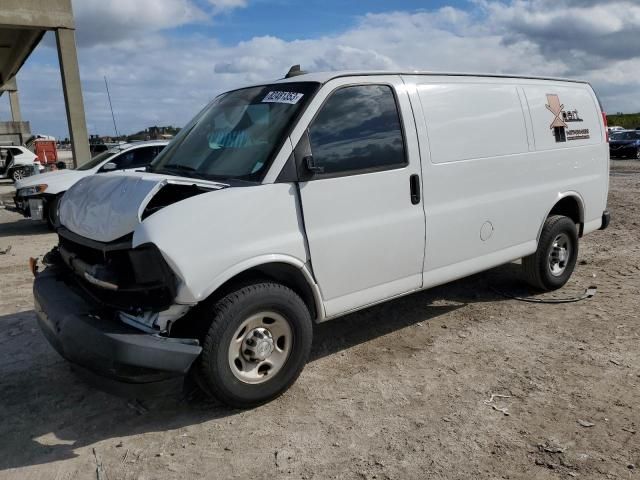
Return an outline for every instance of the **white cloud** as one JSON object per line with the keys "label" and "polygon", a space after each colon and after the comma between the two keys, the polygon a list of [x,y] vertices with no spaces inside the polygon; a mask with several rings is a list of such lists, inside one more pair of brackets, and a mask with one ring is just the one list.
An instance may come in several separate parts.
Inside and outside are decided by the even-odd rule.
{"label": "white cloud", "polygon": [[211,5],[213,6],[215,11],[222,11],[229,10],[237,8],[243,8],[247,6],[247,0],[208,0]]}
{"label": "white cloud", "polygon": [[509,4],[492,0],[482,0],[477,3],[486,11],[487,23],[503,36],[506,44],[517,43],[524,40],[532,42],[549,58],[558,58],[568,63],[576,73],[586,72],[604,64],[640,56],[640,5],[636,2],[621,0],[515,0]]}
{"label": "white cloud", "polygon": [[[102,76],[108,75],[114,107],[120,131],[132,132],[154,124],[182,125],[216,94],[228,89],[283,76],[291,65],[299,63],[306,70],[366,69],[459,71],[579,77],[592,81],[608,110],[640,111],[640,99],[627,93],[639,87],[640,72],[639,29],[634,10],[628,15],[603,11],[601,6],[610,4],[593,0],[515,0],[507,4],[494,1],[477,0],[475,9],[470,12],[448,7],[431,12],[398,12],[363,16],[352,28],[336,35],[289,41],[273,36],[256,37],[233,45],[225,45],[212,38],[196,36],[167,39],[162,32],[167,16],[159,12],[144,36],[129,38],[114,44],[96,43],[79,51],[88,123],[92,126],[92,133],[111,133],[112,127]],[[50,67],[39,61],[30,61],[19,76],[25,116],[32,121],[33,129],[43,133],[66,134],[65,116],[57,79],[52,85]],[[621,31],[634,42],[619,45],[624,54],[609,55],[596,40],[612,42]],[[590,29],[592,12],[602,15],[604,25],[598,25],[597,35]],[[185,15],[185,1],[174,0],[171,4]],[[242,6],[243,1],[221,0],[217,6],[229,5]],[[46,117],[39,109],[47,104]],[[199,10],[187,14],[197,17]],[[51,49],[45,56],[55,57]],[[179,14],[172,20],[181,22]]]}
{"label": "white cloud", "polygon": [[133,38],[140,38],[150,33],[177,27],[195,22],[208,20],[207,14],[199,8],[190,0],[73,0],[73,9],[75,18],[77,41],[80,46],[89,46],[119,42]]}
{"label": "white cloud", "polygon": [[134,39],[144,38],[148,34],[196,23],[209,23],[212,16],[247,6],[247,0],[207,0],[206,4],[192,0],[73,0],[73,7],[76,24],[78,46],[88,47],[100,44],[119,44]]}

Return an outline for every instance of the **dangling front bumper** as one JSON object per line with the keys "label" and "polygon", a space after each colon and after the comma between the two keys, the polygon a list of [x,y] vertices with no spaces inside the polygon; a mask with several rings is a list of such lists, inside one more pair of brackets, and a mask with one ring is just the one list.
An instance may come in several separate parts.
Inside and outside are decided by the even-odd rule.
{"label": "dangling front bumper", "polygon": [[73,280],[67,278],[59,268],[50,267],[36,275],[33,288],[36,312],[39,324],[47,340],[65,359],[98,375],[129,383],[146,383],[164,380],[173,377],[185,375],[201,352],[198,340],[167,337],[146,333],[128,326],[119,321],[114,312],[87,298],[79,289],[73,288]]}

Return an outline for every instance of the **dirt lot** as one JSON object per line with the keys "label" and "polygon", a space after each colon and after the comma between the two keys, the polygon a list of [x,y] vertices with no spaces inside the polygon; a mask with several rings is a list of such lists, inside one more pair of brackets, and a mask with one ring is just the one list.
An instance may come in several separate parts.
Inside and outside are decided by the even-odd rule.
{"label": "dirt lot", "polygon": [[[0,250],[12,246],[10,253],[0,257],[0,478],[95,479],[215,478],[474,479],[640,478],[640,162],[614,160],[609,203],[613,218],[611,228],[584,238],[574,279],[561,291],[541,298],[579,297],[590,284],[598,287],[594,299],[559,305],[526,303],[501,297],[493,289],[522,294],[528,292],[518,278],[518,265],[512,264],[316,327],[312,359],[295,386],[278,400],[252,411],[233,411],[201,398],[153,397],[137,401],[104,394],[82,382],[45,341],[36,324],[26,263],[30,256],[42,255],[55,241],[54,235],[0,207]],[[487,403],[492,394],[505,395]]]}

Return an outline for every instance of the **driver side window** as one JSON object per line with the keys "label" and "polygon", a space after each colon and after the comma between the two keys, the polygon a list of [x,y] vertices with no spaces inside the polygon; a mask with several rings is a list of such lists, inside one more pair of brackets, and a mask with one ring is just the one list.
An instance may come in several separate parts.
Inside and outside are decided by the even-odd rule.
{"label": "driver side window", "polygon": [[309,139],[315,164],[324,169],[324,175],[346,175],[399,168],[407,164],[400,118],[393,92],[390,86],[373,84],[342,87],[332,94],[323,106],[309,128]]}

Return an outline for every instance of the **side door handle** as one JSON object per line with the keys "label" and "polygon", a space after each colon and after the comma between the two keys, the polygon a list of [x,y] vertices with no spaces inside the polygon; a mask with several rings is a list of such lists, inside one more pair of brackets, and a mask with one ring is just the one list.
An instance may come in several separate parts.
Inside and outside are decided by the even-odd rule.
{"label": "side door handle", "polygon": [[418,174],[414,174],[410,176],[410,193],[411,203],[415,205],[420,203],[421,198],[420,191],[420,178]]}

